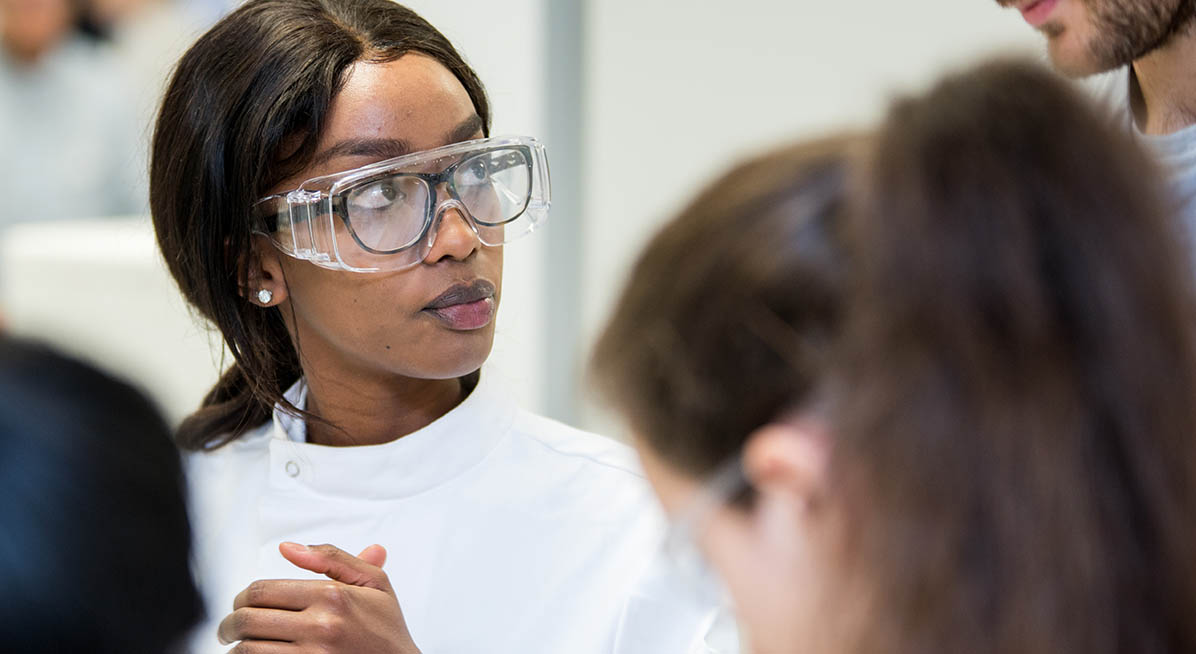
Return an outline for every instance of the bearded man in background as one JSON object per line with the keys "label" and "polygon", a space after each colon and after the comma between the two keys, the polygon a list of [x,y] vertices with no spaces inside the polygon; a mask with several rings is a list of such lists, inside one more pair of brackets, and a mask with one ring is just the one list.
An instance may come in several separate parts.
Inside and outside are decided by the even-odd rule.
{"label": "bearded man in background", "polygon": [[997,0],[999,5],[1019,9],[1026,21],[1046,37],[1050,59],[1060,72],[1078,78],[1108,72],[1099,83],[1129,125],[1156,153],[1171,173],[1175,197],[1192,250],[1196,254],[1196,0]]}

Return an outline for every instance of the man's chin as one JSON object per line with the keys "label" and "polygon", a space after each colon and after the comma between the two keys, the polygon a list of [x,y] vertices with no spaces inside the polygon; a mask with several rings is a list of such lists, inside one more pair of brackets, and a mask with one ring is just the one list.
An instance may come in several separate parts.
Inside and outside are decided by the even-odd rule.
{"label": "man's chin", "polygon": [[1054,68],[1063,75],[1074,78],[1081,78],[1105,72],[1121,67],[1123,63],[1102,61],[1095,57],[1090,49],[1074,42],[1066,33],[1048,36],[1048,53]]}

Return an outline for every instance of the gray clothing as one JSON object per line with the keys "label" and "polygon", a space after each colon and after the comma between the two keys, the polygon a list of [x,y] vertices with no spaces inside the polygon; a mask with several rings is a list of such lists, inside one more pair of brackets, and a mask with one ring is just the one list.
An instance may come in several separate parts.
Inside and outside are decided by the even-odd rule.
{"label": "gray clothing", "polygon": [[0,48],[0,161],[0,226],[20,222],[50,219],[72,219],[116,215],[143,214],[147,209],[144,139],[119,70],[110,53],[78,37],[66,42],[31,66],[15,61]]}
{"label": "gray clothing", "polygon": [[1175,211],[1181,222],[1180,229],[1187,242],[1189,255],[1194,273],[1196,273],[1196,124],[1173,133],[1164,135],[1147,135],[1141,132],[1134,118],[1135,112],[1141,110],[1141,92],[1131,66],[1127,67],[1093,78],[1087,84],[1115,115],[1149,151],[1153,152],[1169,175],[1169,185],[1172,191]]}
{"label": "gray clothing", "polygon": [[1170,173],[1170,182],[1177,213],[1182,219],[1191,254],[1196,256],[1196,125],[1191,125],[1177,132],[1161,136],[1138,134],[1140,140],[1156,154],[1159,160]]}

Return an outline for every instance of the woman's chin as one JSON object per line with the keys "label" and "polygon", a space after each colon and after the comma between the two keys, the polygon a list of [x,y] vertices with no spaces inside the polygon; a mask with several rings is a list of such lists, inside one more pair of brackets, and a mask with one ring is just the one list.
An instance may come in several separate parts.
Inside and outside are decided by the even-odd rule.
{"label": "woman's chin", "polygon": [[425,359],[424,365],[420,366],[425,372],[419,376],[431,379],[449,379],[462,377],[477,371],[484,365],[491,352],[493,340],[493,329],[487,329],[482,333],[469,332],[476,338],[465,339],[465,343],[459,339],[450,347],[427,353],[433,356],[420,357]]}

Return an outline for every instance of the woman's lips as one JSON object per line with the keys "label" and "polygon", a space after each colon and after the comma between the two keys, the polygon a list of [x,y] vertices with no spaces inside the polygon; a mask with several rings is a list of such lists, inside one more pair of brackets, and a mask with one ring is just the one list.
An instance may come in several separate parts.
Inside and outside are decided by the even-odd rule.
{"label": "woman's lips", "polygon": [[494,312],[496,286],[487,280],[479,279],[472,282],[456,284],[442,293],[422,310],[436,318],[453,330],[468,331],[482,328],[491,322]]}
{"label": "woman's lips", "polygon": [[439,308],[429,308],[424,311],[437,318],[451,329],[461,331],[466,331],[479,329],[489,324],[494,314],[494,297],[488,297],[477,301],[460,304],[454,304]]}

